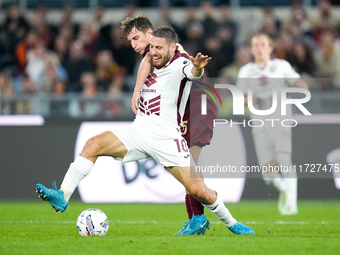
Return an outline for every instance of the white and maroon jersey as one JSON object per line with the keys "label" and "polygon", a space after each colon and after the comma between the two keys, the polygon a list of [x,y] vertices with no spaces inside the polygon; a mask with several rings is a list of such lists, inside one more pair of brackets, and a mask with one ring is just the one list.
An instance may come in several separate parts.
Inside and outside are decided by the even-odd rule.
{"label": "white and maroon jersey", "polygon": [[268,119],[272,118],[281,119],[290,119],[292,115],[291,105],[287,105],[287,116],[281,116],[280,97],[280,89],[294,85],[299,80],[300,76],[286,60],[276,59],[270,59],[263,68],[262,68],[254,62],[251,62],[241,67],[236,84],[243,92],[246,96],[248,92],[248,88],[252,89],[253,94],[256,98],[255,102],[253,102],[254,108],[258,110],[266,110],[272,107],[273,89],[277,89],[278,101],[277,109],[271,116],[256,115],[251,112],[251,118],[256,119]]}
{"label": "white and maroon jersey", "polygon": [[159,137],[168,137],[175,132],[181,132],[182,128],[182,121],[192,82],[190,81],[201,78],[192,75],[191,70],[193,66],[187,55],[177,49],[173,58],[163,67],[158,69],[153,67],[143,86],[142,86],[138,113],[135,119],[134,124],[142,125],[142,127],[155,135]]}

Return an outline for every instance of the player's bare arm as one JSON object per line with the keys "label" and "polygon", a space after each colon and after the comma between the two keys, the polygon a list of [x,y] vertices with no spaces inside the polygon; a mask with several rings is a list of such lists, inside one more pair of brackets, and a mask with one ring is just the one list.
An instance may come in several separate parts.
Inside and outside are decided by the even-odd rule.
{"label": "player's bare arm", "polygon": [[131,108],[134,113],[137,114],[139,98],[140,98],[140,92],[142,87],[150,72],[151,68],[151,57],[149,52],[147,52],[141,63],[139,67],[136,83],[133,95],[131,102]]}
{"label": "player's bare arm", "polygon": [[201,76],[203,72],[203,68],[208,64],[211,59],[212,58],[206,55],[202,55],[201,53],[198,53],[194,59],[192,56],[189,56],[190,59],[193,65],[193,67],[191,71],[192,74],[197,77]]}

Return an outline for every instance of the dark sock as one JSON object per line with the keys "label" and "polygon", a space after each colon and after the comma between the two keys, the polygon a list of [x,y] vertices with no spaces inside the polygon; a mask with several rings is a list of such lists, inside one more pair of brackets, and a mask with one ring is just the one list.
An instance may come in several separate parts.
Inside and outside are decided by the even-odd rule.
{"label": "dark sock", "polygon": [[193,214],[190,203],[190,196],[191,196],[190,194],[186,194],[185,199],[186,210],[187,210],[189,220],[190,219],[192,219],[192,214]]}
{"label": "dark sock", "polygon": [[203,214],[204,214],[204,206],[193,197],[192,195],[188,194],[189,196],[190,203],[192,212],[194,215],[199,216]]}

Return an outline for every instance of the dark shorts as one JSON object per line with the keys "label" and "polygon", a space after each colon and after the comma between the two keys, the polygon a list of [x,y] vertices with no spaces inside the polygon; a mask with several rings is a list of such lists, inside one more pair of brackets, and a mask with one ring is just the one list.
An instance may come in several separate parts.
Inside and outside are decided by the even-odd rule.
{"label": "dark shorts", "polygon": [[200,89],[192,89],[190,94],[183,118],[183,124],[185,127],[183,134],[185,140],[187,141],[188,147],[197,146],[202,147],[206,145],[209,145],[213,135],[213,124],[218,115],[218,109],[214,102],[208,94],[207,97],[207,115],[201,115],[201,95],[206,93]]}

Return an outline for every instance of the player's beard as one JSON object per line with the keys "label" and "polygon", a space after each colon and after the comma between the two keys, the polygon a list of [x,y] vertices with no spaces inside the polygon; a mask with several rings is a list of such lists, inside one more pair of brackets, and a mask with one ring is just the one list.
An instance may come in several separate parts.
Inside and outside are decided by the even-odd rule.
{"label": "player's beard", "polygon": [[161,61],[159,63],[155,63],[153,59],[154,56],[152,56],[152,66],[157,68],[161,68],[162,67],[168,62],[169,62],[171,55],[170,56],[170,52],[168,49],[168,51],[164,56],[160,55],[156,55],[156,57],[160,57]]}

